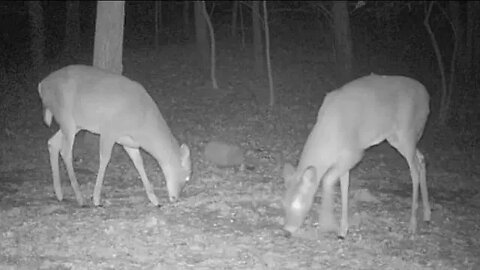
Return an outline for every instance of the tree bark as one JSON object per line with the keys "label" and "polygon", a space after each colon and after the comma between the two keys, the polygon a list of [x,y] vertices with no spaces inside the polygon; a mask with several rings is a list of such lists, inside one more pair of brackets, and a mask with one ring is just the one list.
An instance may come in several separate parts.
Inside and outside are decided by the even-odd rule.
{"label": "tree bark", "polygon": [[260,75],[264,72],[264,62],[262,40],[261,33],[259,5],[260,7],[260,1],[253,1],[252,14],[253,41],[253,45],[254,63],[255,64],[254,68],[256,73]]}
{"label": "tree bark", "polygon": [[347,3],[347,1],[333,1],[333,8],[332,6],[335,43],[336,65],[336,70],[337,82],[341,85],[351,80],[352,72],[353,53],[352,52],[352,43],[350,29],[350,24]]}
{"label": "tree bark", "polygon": [[97,13],[95,37],[94,54],[93,65],[97,67],[109,70],[114,73],[121,74],[123,70],[122,60],[123,54],[123,33],[125,16],[124,9],[125,1],[98,1],[97,6]]}

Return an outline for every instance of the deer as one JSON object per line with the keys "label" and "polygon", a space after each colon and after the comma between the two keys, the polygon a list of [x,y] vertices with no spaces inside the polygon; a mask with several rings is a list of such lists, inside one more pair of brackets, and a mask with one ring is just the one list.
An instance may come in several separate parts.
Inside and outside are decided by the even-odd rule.
{"label": "deer", "polygon": [[53,72],[43,79],[38,85],[38,90],[44,110],[44,121],[47,126],[51,126],[53,118],[60,128],[48,141],[48,148],[53,179],[54,192],[59,202],[63,200],[59,169],[59,154],[62,157],[77,201],[80,206],[84,206],[84,202],[74,170],[72,162],[74,140],[77,133],[82,129],[99,135],[99,166],[93,193],[93,202],[95,206],[101,206],[100,197],[106,168],[110,160],[113,146],[117,143],[122,146],[132,161],[140,176],[148,198],[153,205],[160,206],[159,201],[147,176],[140,150],[141,148],[156,159],[164,174],[170,203],[177,201],[184,186],[191,178],[191,163],[189,147],[185,144],[180,145],[168,126],[157,105],[152,98],[141,84],[124,76],[91,66],[83,65],[70,65]]}
{"label": "deer", "polygon": [[[326,94],[319,110],[316,121],[306,141],[296,168],[287,162],[284,166],[283,173],[286,189],[282,200],[285,216],[283,230],[286,236],[290,236],[301,227],[312,206],[316,192],[322,182],[322,199],[320,211],[320,225],[328,230],[337,229],[337,238],[344,239],[348,232],[348,193],[350,178],[350,171],[363,157],[365,150],[386,140],[393,147],[404,157],[408,165],[412,182],[412,200],[410,220],[408,231],[415,234],[417,227],[416,213],[418,206],[419,186],[423,204],[423,220],[429,223],[431,215],[426,178],[426,170],[424,156],[417,147],[418,142],[422,136],[429,114],[429,95],[424,85],[410,77],[371,74],[354,80],[333,91]],[[340,180],[341,204],[341,215],[339,229],[333,217],[333,205],[334,185]]]}

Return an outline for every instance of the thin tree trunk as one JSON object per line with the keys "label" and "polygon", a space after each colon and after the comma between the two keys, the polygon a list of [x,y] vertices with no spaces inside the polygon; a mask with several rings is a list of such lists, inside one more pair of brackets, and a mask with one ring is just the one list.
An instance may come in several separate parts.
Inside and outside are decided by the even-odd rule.
{"label": "thin tree trunk", "polygon": [[246,45],[245,38],[245,30],[244,23],[243,10],[242,5],[239,5],[240,21],[241,36],[242,48],[244,49]]}
{"label": "thin tree trunk", "polygon": [[[457,48],[459,57],[457,57],[455,63],[452,63],[457,71],[454,78],[450,79],[449,86],[451,92],[453,87],[457,82],[465,82],[466,59],[464,55],[465,51],[465,30],[460,19],[460,5],[458,1],[449,1],[448,4],[449,12],[451,19],[453,28],[455,27]],[[467,107],[465,101],[467,91],[457,91],[458,94],[454,96],[455,100],[453,101],[456,109],[452,110],[457,113],[456,117],[455,117],[462,127],[465,122],[466,111]]]}
{"label": "thin tree trunk", "polygon": [[45,48],[45,32],[43,16],[43,9],[40,1],[27,1],[29,17],[30,25],[30,32],[31,42],[30,51],[31,55],[33,72],[34,76],[38,77],[41,69],[45,61],[45,56],[44,52]]}
{"label": "thin tree trunk", "polygon": [[469,60],[468,69],[471,70],[473,63],[473,59],[474,43],[475,27],[476,29],[475,23],[477,15],[475,13],[475,2],[477,1],[467,1],[467,11],[466,42],[466,48],[465,57]]}
{"label": "thin tree trunk", "polygon": [[210,73],[212,84],[212,88],[214,89],[218,89],[218,84],[216,78],[216,65],[215,44],[215,37],[213,27],[208,13],[206,7],[205,1],[202,1],[202,5],[203,15],[208,26],[210,35],[210,58],[211,64],[210,69]]}
{"label": "thin tree trunk", "polygon": [[79,9],[80,1],[76,0],[70,0],[66,2],[66,20],[65,29],[64,52],[64,57],[75,57],[80,47],[80,18]]}
{"label": "thin tree trunk", "polygon": [[187,39],[190,37],[191,31],[190,14],[189,9],[190,11],[190,1],[184,1],[183,12],[183,30],[184,38]]}
{"label": "thin tree trunk", "polygon": [[473,65],[474,63],[473,68],[475,77],[474,80],[476,84],[474,89],[478,89],[480,77],[480,47],[479,49],[480,43],[480,25],[479,27],[480,19],[480,14],[479,16],[480,8],[480,1],[474,1],[473,5],[474,13],[475,18],[473,19],[474,23],[473,35],[472,40],[473,38]]}
{"label": "thin tree trunk", "polygon": [[237,26],[238,8],[238,1],[233,1],[232,14],[231,31],[231,38],[236,38],[237,32]]}
{"label": "thin tree trunk", "polygon": [[264,0],[263,3],[264,20],[265,36],[265,42],[266,54],[267,70],[269,86],[269,105],[272,109],[275,104],[275,94],[274,90],[272,74],[271,70],[270,51],[270,43],[269,32],[268,17],[267,2],[268,1]]}
{"label": "thin tree trunk", "polygon": [[457,58],[457,65],[459,70],[463,70],[465,68],[460,68],[465,66],[464,62],[466,61],[465,56],[463,56],[465,50],[466,41],[465,28],[462,22],[460,15],[460,3],[457,1],[452,1],[452,0],[448,2],[449,4],[449,11],[452,23],[453,27],[454,26],[458,42],[458,46],[459,54],[462,55],[461,57]]}
{"label": "thin tree trunk", "polygon": [[253,1],[252,14],[253,41],[253,47],[254,61],[255,65],[254,67],[256,74],[262,74],[264,71],[264,63],[261,33],[260,20],[260,15],[259,11],[260,1]]}
{"label": "thin tree trunk", "polygon": [[[472,58],[470,58],[472,62],[470,66],[469,78],[471,82],[471,88],[476,90],[472,99],[473,101],[472,107],[477,108],[480,103],[480,94],[479,90],[480,86],[480,47],[480,25],[480,1],[468,1],[467,5],[471,3],[472,7],[471,6],[472,11],[470,14],[472,23],[471,28],[471,47],[472,51],[471,54]],[[477,114],[475,120],[479,118],[478,110],[473,109]]]}
{"label": "thin tree trunk", "polygon": [[347,1],[333,1],[333,5],[332,9],[333,13],[333,20],[335,36],[336,69],[337,79],[337,83],[342,84],[350,80],[351,78],[353,57],[352,48],[352,43],[350,31],[350,24],[348,10],[347,5]]}
{"label": "thin tree trunk", "polygon": [[447,122],[449,114],[449,109],[447,105],[449,101],[447,100],[449,95],[448,90],[445,72],[445,67],[442,59],[442,55],[438,44],[429,22],[430,18],[431,12],[434,2],[433,1],[428,3],[428,5],[424,21],[424,24],[431,40],[434,50],[441,78],[441,85],[442,89],[439,113],[439,117],[438,118],[440,125],[445,126]]}
{"label": "thin tree trunk", "polygon": [[207,74],[209,66],[209,55],[207,35],[207,27],[205,19],[203,15],[203,9],[201,1],[195,1],[194,4],[195,26],[196,40],[197,48],[203,71]]}
{"label": "thin tree trunk", "polygon": [[160,44],[159,45],[160,36],[159,38],[161,29],[163,29],[162,20],[162,1],[158,0],[159,1],[155,1],[155,37],[154,41],[155,49],[158,50],[159,50]]}

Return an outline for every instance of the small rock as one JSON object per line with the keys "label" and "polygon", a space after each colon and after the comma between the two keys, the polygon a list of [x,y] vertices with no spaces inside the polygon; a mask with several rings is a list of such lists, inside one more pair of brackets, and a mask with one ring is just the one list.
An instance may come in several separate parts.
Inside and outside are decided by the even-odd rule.
{"label": "small rock", "polygon": [[210,141],[206,146],[204,150],[204,154],[205,158],[213,163],[218,166],[223,167],[227,167],[238,166],[244,163],[244,154],[242,150],[239,146],[233,145],[218,141]]}
{"label": "small rock", "polygon": [[366,189],[360,189],[353,192],[353,200],[361,202],[367,202],[380,203],[380,200],[377,198]]}

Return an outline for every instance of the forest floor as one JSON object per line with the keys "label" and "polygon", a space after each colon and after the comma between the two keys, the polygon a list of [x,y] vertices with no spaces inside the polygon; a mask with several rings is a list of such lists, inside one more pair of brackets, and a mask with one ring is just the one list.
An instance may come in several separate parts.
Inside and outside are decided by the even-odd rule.
{"label": "forest floor", "polygon": [[[411,203],[411,179],[405,160],[386,143],[371,148],[351,174],[349,215],[351,222],[350,230],[345,240],[338,240],[334,233],[322,233],[317,229],[320,197],[316,199],[310,214],[297,237],[285,238],[280,232],[283,220],[281,200],[285,189],[281,173],[284,162],[296,163],[325,93],[332,90],[331,73],[322,72],[329,69],[329,64],[308,61],[318,56],[307,55],[302,59],[296,55],[294,59],[279,55],[272,59],[277,102],[274,110],[267,110],[268,87],[262,80],[252,77],[248,51],[224,50],[218,57],[218,77],[220,89],[214,91],[193,64],[193,48],[164,47],[159,53],[148,50],[127,51],[125,57],[125,75],[142,83],[153,97],[176,137],[191,147],[194,176],[186,187],[178,203],[168,203],[162,172],[149,155],[144,155],[147,172],[163,205],[160,209],[151,205],[147,198],[138,174],[124,151],[116,145],[106,173],[102,196],[103,207],[94,207],[91,200],[98,163],[98,147],[82,147],[81,139],[76,141],[74,166],[85,198],[89,198],[87,208],[78,207],[62,163],[63,202],[57,201],[53,191],[46,140],[56,131],[56,126],[49,128],[42,123],[40,101],[34,83],[26,81],[28,76],[15,75],[7,85],[27,95],[21,99],[13,99],[3,112],[5,122],[0,135],[0,269],[383,269],[480,269],[480,183],[479,168],[472,158],[453,144],[433,143],[435,132],[429,125],[420,146],[427,159],[427,176],[432,208],[432,220],[429,224],[423,223],[421,203],[418,213],[419,226],[417,234],[411,235],[407,232]],[[218,168],[204,159],[203,148],[210,140],[219,140],[242,146],[250,169]],[[339,193],[337,189],[335,208],[339,218]]]}

